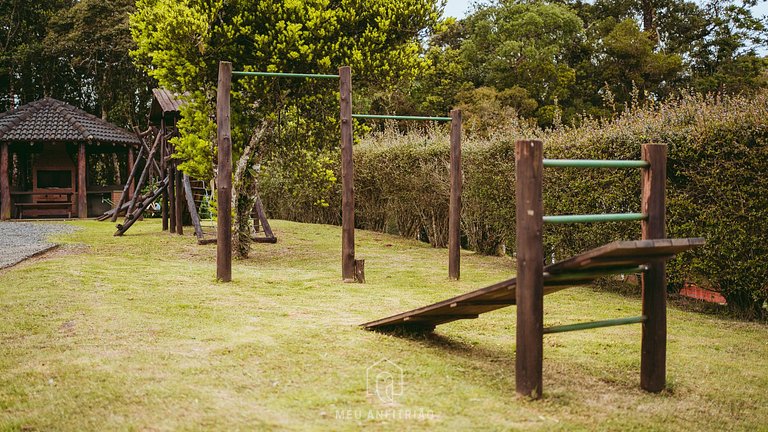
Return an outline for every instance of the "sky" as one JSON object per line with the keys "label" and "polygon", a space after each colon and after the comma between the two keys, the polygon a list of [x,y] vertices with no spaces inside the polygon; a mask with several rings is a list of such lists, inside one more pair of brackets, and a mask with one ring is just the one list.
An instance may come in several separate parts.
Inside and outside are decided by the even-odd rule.
{"label": "sky", "polygon": [[[459,0],[447,0],[447,4],[445,8],[444,16],[451,16],[459,18],[466,16],[468,10],[470,9],[471,5],[475,1]],[[764,1],[760,1],[753,11],[756,16],[764,16],[768,15],[768,0]]]}

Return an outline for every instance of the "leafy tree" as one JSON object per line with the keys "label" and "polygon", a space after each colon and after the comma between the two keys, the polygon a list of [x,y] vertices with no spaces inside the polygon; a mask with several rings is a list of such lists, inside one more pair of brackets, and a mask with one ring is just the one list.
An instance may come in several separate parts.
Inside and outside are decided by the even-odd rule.
{"label": "leafy tree", "polygon": [[47,96],[56,97],[115,122],[125,125],[134,124],[145,121],[149,83],[146,76],[133,66],[129,54],[133,44],[128,25],[128,14],[133,10],[133,0],[43,0],[37,1],[15,0],[0,0],[0,43],[2,47],[0,54],[0,84],[5,90],[0,96],[3,108],[8,108]]}
{"label": "leafy tree", "polygon": [[46,51],[50,56],[66,61],[85,86],[92,91],[84,92],[80,106],[91,106],[94,111],[100,112],[103,119],[126,124],[139,124],[145,120],[147,102],[150,98],[151,84],[144,73],[140,71],[134,66],[129,54],[134,45],[128,24],[129,14],[133,12],[134,0],[81,0],[62,12],[51,17],[45,42]]}
{"label": "leafy tree", "polygon": [[[138,0],[131,22],[132,33],[138,47],[133,53],[135,60],[164,87],[185,95],[188,103],[183,110],[184,121],[179,124],[181,136],[174,141],[177,158],[182,159],[181,169],[200,178],[211,178],[214,153],[212,144],[215,127],[213,119],[218,63],[222,60],[232,61],[235,70],[307,73],[336,73],[339,66],[348,64],[353,69],[355,90],[386,86],[418,75],[426,64],[420,56],[420,37],[434,26],[440,14],[435,0],[379,0],[364,2],[353,0],[266,1],[248,0]],[[234,84],[232,102],[232,131],[236,158],[264,119],[276,122],[276,126],[266,133],[252,157],[252,163],[260,163],[268,177],[270,170],[291,173],[294,193],[314,192],[321,196],[334,182],[331,153],[338,144],[338,81],[292,80],[241,76]]]}

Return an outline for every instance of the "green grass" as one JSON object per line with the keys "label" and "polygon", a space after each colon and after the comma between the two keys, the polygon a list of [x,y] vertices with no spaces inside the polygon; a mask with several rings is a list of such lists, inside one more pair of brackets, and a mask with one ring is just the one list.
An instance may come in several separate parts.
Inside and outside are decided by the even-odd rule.
{"label": "green grass", "polygon": [[[22,264],[0,274],[0,430],[387,430],[768,430],[768,327],[673,309],[669,311],[668,390],[656,396],[639,390],[640,326],[625,326],[548,336],[545,341],[544,398],[534,402],[516,396],[514,389],[514,308],[503,309],[472,320],[441,326],[433,337],[409,339],[362,331],[357,324],[449,297],[510,276],[513,264],[509,259],[463,254],[461,283],[447,281],[447,253],[416,242],[371,232],[359,232],[357,257],[366,259],[366,285],[340,282],[340,230],[336,227],[274,221],[278,245],[255,245],[250,260],[234,262],[232,284],[215,282],[215,245],[197,246],[191,238],[161,234],[157,220],[137,223],[124,238],[114,238],[111,223],[74,222],[84,229],[61,239],[66,246],[48,257]],[[545,299],[546,325],[639,315],[639,299],[583,287],[555,293]],[[366,394],[366,369],[381,358],[388,358],[404,370],[404,392],[390,405]]]}

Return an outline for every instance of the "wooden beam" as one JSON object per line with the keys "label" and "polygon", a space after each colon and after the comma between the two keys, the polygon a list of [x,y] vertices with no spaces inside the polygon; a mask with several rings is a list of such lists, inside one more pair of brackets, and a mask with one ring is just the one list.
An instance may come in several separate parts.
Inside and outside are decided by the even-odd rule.
{"label": "wooden beam", "polygon": [[[156,137],[152,147],[147,153],[146,160],[143,170],[136,185],[136,189],[140,191],[143,187],[145,183],[152,168],[151,162],[159,146],[160,136],[159,133],[157,137]],[[129,207],[127,211],[128,214],[125,216],[130,217],[133,213],[133,209],[137,202],[139,194],[134,194],[131,199]]]}
{"label": "wooden beam", "polygon": [[11,218],[11,201],[9,175],[9,152],[8,143],[4,143],[0,144],[0,220],[7,220]]}
{"label": "wooden beam", "polygon": [[142,200],[136,205],[131,214],[126,217],[124,224],[117,224],[117,230],[114,234],[114,236],[122,236],[138,219],[139,221],[141,215],[149,206],[153,202],[161,195],[163,188],[167,185],[168,179],[167,177],[161,181],[161,182],[155,190],[142,197]]}
{"label": "wooden beam", "polygon": [[[130,170],[129,175],[120,197],[117,203],[115,203],[115,208],[118,209],[122,208],[123,204],[127,201],[128,197],[134,197],[134,186],[133,184],[138,170],[139,164],[135,163],[132,159],[131,153],[129,153],[129,160]],[[115,223],[119,215],[120,211],[117,211],[112,214],[111,221]],[[139,151],[137,159],[141,160],[145,148],[142,146]],[[131,207],[129,206],[125,208]]]}
{"label": "wooden beam", "polygon": [[[655,260],[648,265],[648,269],[641,277],[642,295],[642,312],[647,318],[642,327],[641,362],[641,388],[651,392],[659,392],[665,388],[666,378],[666,263],[662,260]],[[643,160],[649,163],[649,167],[642,170],[642,194],[641,211],[649,216],[641,225],[643,240],[666,238],[665,216],[666,167],[667,146],[662,144],[644,144],[641,151]]]}
{"label": "wooden beam", "polygon": [[450,146],[450,189],[449,212],[449,278],[455,280],[460,279],[460,259],[461,237],[461,208],[462,180],[461,157],[461,135],[462,119],[461,110],[451,110],[451,117]]}
{"label": "wooden beam", "polygon": [[259,223],[264,231],[265,235],[267,239],[275,239],[275,237],[265,213],[262,202],[259,196],[257,196],[255,202],[255,207]]}
{"label": "wooden beam", "polygon": [[232,64],[228,62],[220,62],[218,79],[216,119],[217,123],[218,164],[217,177],[217,204],[218,208],[217,235],[217,279],[223,282],[228,282],[232,280],[232,217],[231,213],[232,191],[232,147],[230,125],[230,105],[232,70]]}
{"label": "wooden beam", "polygon": [[516,390],[518,394],[536,399],[541,397],[542,390],[543,338],[543,249],[542,238],[543,216],[542,187],[543,157],[543,145],[540,140],[515,142],[516,170],[516,186],[517,288],[516,293],[517,315],[516,340]]}
{"label": "wooden beam", "polygon": [[183,213],[184,204],[183,206],[184,194],[184,187],[182,179],[182,174],[180,170],[176,169],[175,172],[175,206],[176,234],[183,235]]}
{"label": "wooden beam", "polygon": [[352,90],[351,67],[343,66],[339,68],[340,86],[340,113],[341,135],[341,163],[342,185],[342,279],[346,282],[355,282],[355,245],[354,188],[353,135],[352,112]]}
{"label": "wooden beam", "polygon": [[176,233],[175,203],[176,200],[175,195],[175,170],[173,167],[173,163],[168,163],[167,173],[166,175],[169,180],[166,188],[168,199],[167,209],[168,213],[169,225],[169,233]]}
{"label": "wooden beam", "polygon": [[[164,136],[165,132],[165,121],[163,117],[161,120],[161,129],[159,133],[163,134],[160,150],[160,169],[164,176],[168,176],[166,157],[169,152],[169,148],[168,143]],[[168,207],[169,203],[168,196],[168,189],[167,187],[162,190],[161,207],[162,231],[167,231],[169,227],[168,212]]]}
{"label": "wooden beam", "polygon": [[[127,171],[132,174],[135,163],[133,150],[129,145],[127,148]],[[128,192],[131,197],[134,194],[135,190],[134,184],[132,179],[129,181],[125,181],[128,186]]]}
{"label": "wooden beam", "polygon": [[187,174],[183,174],[183,186],[185,194],[187,206],[191,216],[192,222],[194,228],[195,234],[198,240],[202,240],[204,236],[201,225],[200,219],[195,205],[194,196],[191,187],[190,179]]}
{"label": "wooden beam", "polygon": [[86,173],[86,152],[85,143],[80,142],[78,149],[78,155],[77,160],[78,164],[77,191],[77,202],[78,218],[87,218],[87,206]]}

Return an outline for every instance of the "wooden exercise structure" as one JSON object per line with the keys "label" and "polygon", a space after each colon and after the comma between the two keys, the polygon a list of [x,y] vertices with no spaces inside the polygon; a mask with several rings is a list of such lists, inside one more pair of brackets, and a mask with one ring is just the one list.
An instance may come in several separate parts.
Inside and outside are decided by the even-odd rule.
{"label": "wooden exercise structure", "polygon": [[[249,76],[304,79],[339,79],[342,204],[342,281],[364,283],[364,260],[356,259],[355,250],[353,131],[353,119],[382,119],[451,122],[450,157],[449,252],[449,279],[458,280],[460,275],[460,225],[462,178],[461,171],[461,110],[453,110],[450,117],[405,116],[364,114],[352,114],[352,74],[350,66],[340,66],[338,74],[316,74],[273,72],[233,71],[231,62],[220,61],[217,94],[217,122],[218,170],[219,184],[217,201],[218,209],[217,238],[226,240],[217,242],[217,279],[224,282],[231,282],[231,200],[232,154],[230,111],[230,101],[233,76]],[[265,217],[262,222],[269,237],[268,224]]]}
{"label": "wooden exercise structure", "polygon": [[[516,141],[516,191],[517,277],[462,295],[424,307],[363,324],[365,329],[380,331],[432,331],[438,325],[462,319],[473,319],[486,312],[512,305],[517,305],[516,352],[516,389],[519,394],[534,398],[542,397],[543,336],[547,334],[635,323],[642,323],[641,371],[641,388],[651,392],[664,390],[666,379],[666,280],[665,261],[677,254],[704,244],[704,238],[666,239],[665,218],[666,146],[658,144],[642,145],[642,161],[544,160],[542,141]],[[642,184],[641,213],[543,216],[542,183],[543,167],[618,168],[642,168]],[[642,273],[642,316],[558,326],[545,328],[543,324],[543,296],[570,287],[587,284],[604,275]],[[627,220],[641,220],[642,240],[613,242],[562,261],[544,267],[542,235],[543,223],[580,223]]]}

